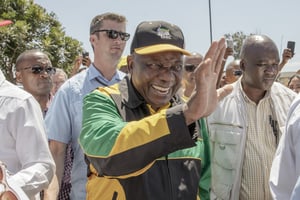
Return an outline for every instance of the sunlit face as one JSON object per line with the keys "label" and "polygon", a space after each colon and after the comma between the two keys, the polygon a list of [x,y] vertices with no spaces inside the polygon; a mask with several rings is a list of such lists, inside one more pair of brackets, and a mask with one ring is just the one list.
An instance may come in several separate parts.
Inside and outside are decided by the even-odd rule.
{"label": "sunlit face", "polygon": [[292,78],[288,86],[288,87],[297,93],[299,93],[300,91],[300,79],[296,76],[293,78]]}
{"label": "sunlit face", "polygon": [[243,71],[242,84],[243,82],[244,87],[256,89],[265,91],[269,89],[272,85],[276,78],[278,72],[279,56],[277,48],[273,48],[262,45],[258,45],[252,47],[248,50],[247,55],[244,59],[241,60],[241,68]]}
{"label": "sunlit face", "polygon": [[200,57],[188,57],[187,55],[185,62],[185,64],[183,72],[183,80],[182,78],[183,86],[185,87],[189,87],[194,88],[195,86],[195,78],[194,73],[193,73],[197,66],[202,62],[202,58]]}
{"label": "sunlit face", "polygon": [[167,104],[181,86],[182,73],[183,69],[182,64],[182,54],[178,52],[165,52],[163,53],[159,53],[147,55],[141,55],[135,54],[128,58],[129,62],[129,69],[131,74],[132,80],[134,86],[140,94],[146,101],[149,104],[156,110],[163,106]]}
{"label": "sunlit face", "polygon": [[240,77],[242,72],[240,68],[239,62],[235,62],[235,61],[231,63],[227,66],[226,70],[226,74],[225,79],[227,84],[233,83],[233,82],[237,81],[239,77]]}
{"label": "sunlit face", "polygon": [[[99,55],[101,57],[113,57],[118,60],[119,60],[122,55],[123,52],[126,44],[126,41],[120,39],[122,38],[118,37],[114,39],[109,38],[106,32],[97,32],[99,33],[92,34],[90,37],[90,42],[93,44],[95,56]],[[108,20],[103,20],[102,25],[102,27],[98,29],[101,30],[113,30],[121,32],[126,32],[126,23],[124,22],[120,23],[116,21]]]}
{"label": "sunlit face", "polygon": [[45,69],[42,73],[36,74],[31,70],[32,65],[33,66],[39,66],[43,67],[43,69],[50,67],[52,67],[51,63],[48,57],[44,54],[40,52],[36,52],[31,55],[28,55],[25,60],[21,62],[17,68],[18,70],[16,74],[17,82],[21,83],[23,86],[23,88],[34,96],[38,96],[49,95],[52,87],[52,82],[51,75],[46,72]]}

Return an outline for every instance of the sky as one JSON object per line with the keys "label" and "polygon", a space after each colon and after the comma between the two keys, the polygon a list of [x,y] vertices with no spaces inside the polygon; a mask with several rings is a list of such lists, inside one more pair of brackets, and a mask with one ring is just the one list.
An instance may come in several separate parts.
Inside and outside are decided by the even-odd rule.
{"label": "sky", "polygon": [[[287,41],[296,41],[295,55],[286,65],[283,70],[289,72],[297,71],[300,67],[300,49],[300,0],[251,0],[247,1],[243,0],[164,0],[97,0],[35,0],[35,2],[45,8],[49,12],[54,12],[64,28],[67,35],[82,42],[84,49],[90,52],[91,58],[93,58],[92,51],[89,41],[89,26],[91,21],[94,16],[107,12],[115,12],[126,16],[127,20],[127,32],[133,36],[136,27],[141,21],[163,20],[178,25],[182,30],[185,37],[186,49],[192,52],[197,52],[204,55],[210,44],[212,34],[212,40],[217,40],[225,34],[232,34],[238,31],[242,31],[246,36],[252,33],[268,35],[275,42],[279,50],[281,58],[283,49],[286,48]],[[124,55],[129,54],[131,39],[127,42]],[[227,62],[230,62],[234,58],[229,58]],[[210,30],[210,23],[212,28]]]}

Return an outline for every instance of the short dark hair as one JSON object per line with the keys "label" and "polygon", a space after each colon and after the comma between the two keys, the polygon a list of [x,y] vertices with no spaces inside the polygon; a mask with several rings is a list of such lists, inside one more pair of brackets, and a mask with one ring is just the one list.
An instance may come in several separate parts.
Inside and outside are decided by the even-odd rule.
{"label": "short dark hair", "polygon": [[34,54],[38,52],[41,53],[45,54],[48,58],[50,61],[49,56],[50,55],[46,52],[41,51],[43,50],[37,49],[30,49],[32,50],[27,50],[23,52],[17,57],[15,67],[18,72],[20,69],[20,67],[21,63],[27,59],[28,59],[28,56],[32,56]]}
{"label": "short dark hair", "polygon": [[90,26],[90,35],[94,34],[96,30],[99,30],[102,26],[103,19],[104,20],[110,20],[115,21],[120,23],[127,22],[126,17],[122,15],[114,13],[108,12],[103,14],[95,16],[92,20]]}

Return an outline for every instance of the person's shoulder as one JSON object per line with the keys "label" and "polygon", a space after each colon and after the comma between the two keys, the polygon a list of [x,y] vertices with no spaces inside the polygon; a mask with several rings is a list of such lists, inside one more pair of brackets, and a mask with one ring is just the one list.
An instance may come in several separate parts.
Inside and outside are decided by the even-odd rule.
{"label": "person's shoulder", "polygon": [[13,84],[7,81],[6,81],[1,85],[0,92],[0,96],[5,98],[12,98],[18,100],[25,100],[32,97],[32,95],[24,90]]}
{"label": "person's shoulder", "polygon": [[5,111],[8,112],[13,112],[19,109],[24,109],[30,112],[33,112],[40,111],[40,107],[38,103],[32,95],[15,85],[7,81],[5,83],[1,85],[0,90],[0,106],[5,105]]}
{"label": "person's shoulder", "polygon": [[70,78],[65,82],[67,82],[72,85],[73,84],[82,83],[86,76],[87,76],[87,72],[88,70],[89,69],[85,70],[77,74],[76,74]]}
{"label": "person's shoulder", "polygon": [[296,108],[297,106],[299,110],[300,106],[300,92],[293,101],[290,108],[292,110]]}
{"label": "person's shoulder", "polygon": [[94,90],[90,93],[85,96],[96,96],[101,95],[99,96],[105,95],[103,96],[110,97],[112,95],[119,95],[120,93],[119,87],[119,83],[114,84],[109,86],[103,87],[99,87]]}
{"label": "person's shoulder", "polygon": [[66,92],[70,91],[77,90],[83,87],[83,84],[87,74],[85,69],[85,71],[83,71],[77,74],[66,80],[64,84],[63,84],[59,90],[65,91]]}
{"label": "person's shoulder", "polygon": [[275,93],[279,94],[281,95],[286,94],[293,97],[294,99],[297,95],[297,93],[296,93],[281,83],[277,82],[274,82],[272,86],[272,92]]}

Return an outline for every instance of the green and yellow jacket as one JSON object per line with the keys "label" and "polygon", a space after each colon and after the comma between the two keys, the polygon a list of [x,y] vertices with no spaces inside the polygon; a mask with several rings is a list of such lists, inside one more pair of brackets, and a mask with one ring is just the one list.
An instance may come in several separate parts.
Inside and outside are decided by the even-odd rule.
{"label": "green and yellow jacket", "polygon": [[[182,110],[182,100],[176,96],[163,108],[157,111],[152,110],[151,108],[137,92],[131,83],[128,76],[118,84],[109,87],[99,88],[84,98],[83,115],[83,125],[79,141],[89,166],[87,189],[87,199],[108,200],[116,199],[121,200],[171,200],[180,199],[184,200],[209,199],[210,177],[210,161],[208,137],[205,124],[203,120],[187,126]],[[202,130],[198,131],[200,126]]]}

